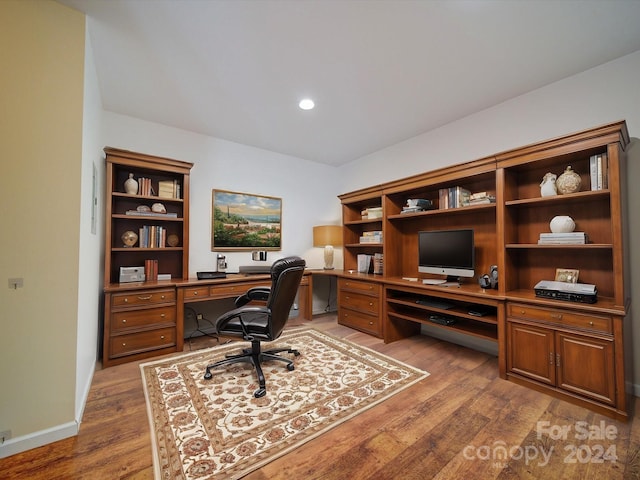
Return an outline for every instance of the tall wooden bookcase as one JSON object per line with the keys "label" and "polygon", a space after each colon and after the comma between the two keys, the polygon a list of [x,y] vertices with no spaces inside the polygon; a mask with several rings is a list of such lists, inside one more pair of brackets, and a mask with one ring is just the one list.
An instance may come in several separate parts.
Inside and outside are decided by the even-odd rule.
{"label": "tall wooden bookcase", "polygon": [[[340,195],[344,228],[344,278],[357,271],[357,255],[382,253],[384,257],[383,275],[356,273],[360,290],[381,291],[381,309],[366,311],[355,303],[339,306],[339,322],[381,337],[387,342],[419,333],[422,324],[497,342],[500,376],[618,418],[627,418],[629,410],[627,386],[632,378],[628,257],[626,217],[625,150],[630,140],[625,121],[621,121],[493,155],[488,157]],[[452,289],[423,285],[418,270],[418,231],[469,228],[474,229],[476,277]],[[556,269],[579,270],[579,282],[597,285],[597,303],[592,304],[537,297],[533,289],[540,280],[555,280]],[[550,233],[550,220],[556,216],[572,216],[577,230],[589,236],[586,244],[539,244],[540,233]],[[559,175],[570,165],[582,177],[580,191],[542,198],[540,184],[547,171]],[[458,187],[474,192],[486,192],[496,202],[442,209],[439,192]],[[601,165],[608,183],[592,190],[591,158],[607,157]],[[490,271],[490,265],[497,265],[498,289],[483,289],[476,278]],[[435,209],[410,213],[402,212],[409,199],[431,199]],[[382,244],[359,244],[359,237],[368,230],[382,230]],[[362,219],[361,210],[382,205],[382,219]],[[428,320],[433,315],[453,318],[454,322],[443,326]],[[421,304],[435,299],[449,302],[447,309]],[[469,313],[477,309],[488,313],[480,317]]]}
{"label": "tall wooden bookcase", "polygon": [[[106,211],[104,276],[105,312],[103,344],[103,365],[107,366],[175,351],[182,333],[178,331],[175,288],[171,282],[188,278],[189,239],[189,184],[191,163],[107,147],[104,151],[106,155]],[[144,267],[146,259],[157,261],[157,274],[170,275],[172,280],[166,281],[145,278],[145,281],[120,283],[120,272],[123,267]],[[152,247],[147,247],[142,240],[150,232],[162,232],[166,233],[158,236],[159,242]],[[131,173],[140,186],[137,193],[127,193],[124,186]],[[132,246],[125,246],[121,236],[128,231],[136,233],[139,238]],[[139,207],[152,207],[157,203],[162,204],[167,214],[140,211]],[[172,185],[171,193],[163,193],[159,196],[161,181],[163,186]],[[149,188],[142,189],[143,183],[149,183]]]}

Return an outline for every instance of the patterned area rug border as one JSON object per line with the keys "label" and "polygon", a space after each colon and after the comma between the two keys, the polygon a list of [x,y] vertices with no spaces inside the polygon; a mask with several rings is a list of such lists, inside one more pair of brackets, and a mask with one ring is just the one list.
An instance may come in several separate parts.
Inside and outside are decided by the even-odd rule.
{"label": "patterned area rug border", "polygon": [[205,365],[246,346],[246,342],[236,342],[147,362],[140,365],[151,433],[155,479],[205,479],[240,478],[393,396],[427,377],[429,373],[370,349],[316,330],[311,327],[289,329],[276,341],[267,343],[269,349],[287,344],[300,350],[301,356],[294,358],[296,369],[290,373],[282,363],[266,364],[264,369],[267,380],[267,396],[256,400],[252,394],[258,384],[250,364],[240,364],[228,369],[220,369],[211,381],[202,380]]}

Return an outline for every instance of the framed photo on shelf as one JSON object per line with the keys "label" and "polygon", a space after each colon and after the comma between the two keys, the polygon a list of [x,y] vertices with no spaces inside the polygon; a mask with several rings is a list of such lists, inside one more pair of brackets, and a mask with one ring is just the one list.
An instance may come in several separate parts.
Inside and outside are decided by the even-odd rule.
{"label": "framed photo on shelf", "polygon": [[555,280],[557,281],[569,283],[577,283],[578,278],[579,274],[579,270],[573,269],[569,269],[558,268],[556,271]]}
{"label": "framed photo on shelf", "polygon": [[280,198],[214,189],[212,193],[211,238],[211,251],[236,251],[255,250],[272,251],[281,250],[281,232],[282,202]]}

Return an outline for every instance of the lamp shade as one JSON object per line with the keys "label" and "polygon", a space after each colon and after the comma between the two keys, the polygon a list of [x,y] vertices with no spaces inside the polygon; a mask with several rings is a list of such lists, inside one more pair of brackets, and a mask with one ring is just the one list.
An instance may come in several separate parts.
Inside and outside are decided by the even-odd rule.
{"label": "lamp shade", "polygon": [[313,226],[313,241],[314,247],[324,247],[328,245],[335,246],[342,246],[342,227],[339,225],[326,225],[322,226]]}
{"label": "lamp shade", "polygon": [[342,227],[338,225],[328,225],[324,226],[317,226],[313,227],[313,242],[315,247],[324,247],[324,260],[325,264],[324,269],[328,270],[333,268],[334,246],[338,246],[342,245]]}

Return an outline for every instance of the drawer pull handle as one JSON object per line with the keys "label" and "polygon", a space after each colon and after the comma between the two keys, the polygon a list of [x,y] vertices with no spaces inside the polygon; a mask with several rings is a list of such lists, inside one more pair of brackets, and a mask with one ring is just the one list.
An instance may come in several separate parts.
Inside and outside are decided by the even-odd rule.
{"label": "drawer pull handle", "polygon": [[122,323],[126,323],[128,321],[126,319],[122,319]]}
{"label": "drawer pull handle", "polygon": [[593,326],[594,324],[593,320],[592,322],[591,320],[589,323],[590,326]]}
{"label": "drawer pull handle", "polygon": [[373,306],[373,302],[370,302],[369,305],[372,306]]}
{"label": "drawer pull handle", "polygon": [[554,363],[554,356],[553,352],[550,352],[550,365],[553,365]]}
{"label": "drawer pull handle", "polygon": [[161,314],[160,315],[161,318],[165,318],[165,314],[163,313]]}
{"label": "drawer pull handle", "polygon": [[138,296],[138,299],[141,300],[150,300],[152,297],[152,295],[147,295],[149,296]]}
{"label": "drawer pull handle", "polygon": [[523,315],[526,313],[525,310],[521,310],[520,313]]}
{"label": "drawer pull handle", "polygon": [[563,316],[562,314],[551,314],[551,318],[552,318],[556,320],[561,320]]}
{"label": "drawer pull handle", "polygon": [[126,343],[123,342],[122,345],[124,348],[126,345]]}
{"label": "drawer pull handle", "polygon": [[163,335],[162,334],[160,338],[163,339],[166,337]]}
{"label": "drawer pull handle", "polygon": [[128,298],[125,297],[124,299],[124,303],[128,303]]}
{"label": "drawer pull handle", "polygon": [[165,295],[161,295],[161,299],[165,300],[163,299],[165,299]]}
{"label": "drawer pull handle", "polygon": [[373,322],[371,321],[370,320],[369,325],[373,325]]}
{"label": "drawer pull handle", "polygon": [[195,290],[193,293],[194,296],[197,296],[198,294],[197,290],[196,292]]}
{"label": "drawer pull handle", "polygon": [[556,366],[559,367],[560,367],[560,354],[556,354]]}

